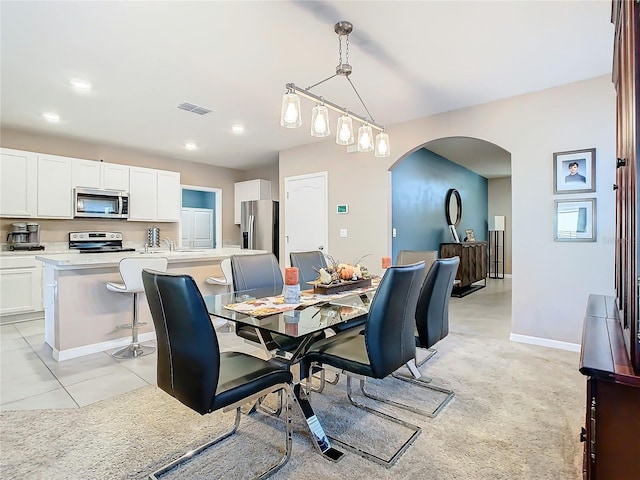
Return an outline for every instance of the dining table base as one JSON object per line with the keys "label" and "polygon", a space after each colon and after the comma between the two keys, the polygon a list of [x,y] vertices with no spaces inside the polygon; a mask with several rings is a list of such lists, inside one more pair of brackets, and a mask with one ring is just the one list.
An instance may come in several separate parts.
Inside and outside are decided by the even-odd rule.
{"label": "dining table base", "polygon": [[307,395],[300,382],[294,385],[293,391],[306,421],[313,440],[316,446],[323,456],[328,459],[335,462],[341,459],[345,453],[331,446],[329,439],[325,433],[323,428],[319,420],[315,414],[307,397]]}

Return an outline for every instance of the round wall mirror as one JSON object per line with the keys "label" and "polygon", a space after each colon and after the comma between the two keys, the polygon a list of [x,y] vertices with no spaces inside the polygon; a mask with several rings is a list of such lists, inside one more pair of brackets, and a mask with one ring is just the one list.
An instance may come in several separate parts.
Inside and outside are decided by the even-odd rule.
{"label": "round wall mirror", "polygon": [[462,215],[462,204],[461,197],[459,193],[456,189],[449,189],[446,196],[445,205],[445,210],[447,222],[450,225],[458,226],[460,222]]}

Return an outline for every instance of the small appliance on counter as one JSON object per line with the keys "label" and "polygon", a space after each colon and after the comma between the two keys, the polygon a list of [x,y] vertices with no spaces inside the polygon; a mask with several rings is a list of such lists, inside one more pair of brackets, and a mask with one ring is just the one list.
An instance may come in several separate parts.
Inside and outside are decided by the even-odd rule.
{"label": "small appliance on counter", "polygon": [[148,238],[147,245],[151,248],[160,247],[160,228],[158,227],[153,227],[148,229]]}
{"label": "small appliance on counter", "polygon": [[8,233],[7,240],[10,250],[44,250],[44,246],[40,246],[40,225],[32,222],[17,222],[12,224],[12,231]]}
{"label": "small appliance on counter", "polygon": [[123,248],[123,236],[121,232],[69,232],[69,249],[73,250],[77,250],[81,253],[101,253],[118,252],[135,251],[135,248]]}

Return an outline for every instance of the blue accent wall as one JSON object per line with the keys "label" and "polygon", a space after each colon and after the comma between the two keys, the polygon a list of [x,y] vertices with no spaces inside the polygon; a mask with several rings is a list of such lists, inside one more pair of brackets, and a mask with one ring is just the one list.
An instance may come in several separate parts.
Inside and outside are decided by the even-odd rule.
{"label": "blue accent wall", "polygon": [[182,207],[189,208],[204,208],[213,209],[215,215],[215,194],[211,192],[183,189],[182,192]]}
{"label": "blue accent wall", "polygon": [[462,217],[457,229],[460,240],[464,239],[466,229],[473,229],[477,241],[486,241],[488,225],[488,183],[487,179],[443,157],[423,148],[409,155],[392,170],[392,227],[396,229],[396,237],[392,239],[392,252],[394,263],[399,250],[434,250],[439,251],[440,243],[452,241],[445,215],[445,202],[447,191],[451,188],[457,189],[460,193],[462,201]]}

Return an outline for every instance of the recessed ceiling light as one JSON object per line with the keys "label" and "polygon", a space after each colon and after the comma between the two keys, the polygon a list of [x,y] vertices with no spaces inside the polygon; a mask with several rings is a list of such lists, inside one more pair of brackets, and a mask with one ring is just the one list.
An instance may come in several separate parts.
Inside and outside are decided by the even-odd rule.
{"label": "recessed ceiling light", "polygon": [[233,133],[238,134],[242,134],[244,131],[244,126],[239,124],[236,124],[232,126],[232,129]]}
{"label": "recessed ceiling light", "polygon": [[187,142],[189,143],[185,143],[185,145],[184,145],[187,150],[195,150],[198,148],[196,144],[191,142]]}
{"label": "recessed ceiling light", "polygon": [[81,79],[71,79],[70,82],[74,87],[80,90],[86,91],[91,89],[93,85],[89,82],[85,80]]}
{"label": "recessed ceiling light", "polygon": [[51,112],[46,112],[41,115],[48,121],[54,123],[59,121],[60,120],[60,116],[58,114]]}

